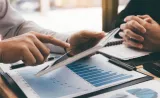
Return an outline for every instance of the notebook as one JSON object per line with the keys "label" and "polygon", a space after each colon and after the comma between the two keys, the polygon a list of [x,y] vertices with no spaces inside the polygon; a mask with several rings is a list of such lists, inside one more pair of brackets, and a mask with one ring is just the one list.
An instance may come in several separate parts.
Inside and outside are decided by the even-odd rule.
{"label": "notebook", "polygon": [[114,57],[121,60],[128,60],[144,56],[149,55],[151,52],[140,50],[132,48],[130,48],[126,46],[123,44],[122,45],[123,41],[124,40],[118,39],[114,39],[110,41],[106,46],[106,47],[103,48],[98,51],[98,52],[108,56]]}

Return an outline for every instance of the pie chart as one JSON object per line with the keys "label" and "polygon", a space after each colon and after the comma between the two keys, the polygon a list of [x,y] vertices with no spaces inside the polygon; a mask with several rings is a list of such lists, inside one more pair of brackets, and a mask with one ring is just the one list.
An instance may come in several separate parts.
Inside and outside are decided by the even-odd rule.
{"label": "pie chart", "polygon": [[158,93],[150,89],[146,88],[140,89],[142,88],[137,88],[139,89],[133,89],[126,91],[129,93],[139,98],[158,98]]}

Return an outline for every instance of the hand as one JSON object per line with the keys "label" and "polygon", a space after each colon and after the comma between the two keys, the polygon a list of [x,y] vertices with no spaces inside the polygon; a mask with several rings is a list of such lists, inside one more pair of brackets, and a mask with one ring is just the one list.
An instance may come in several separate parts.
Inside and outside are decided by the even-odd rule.
{"label": "hand", "polygon": [[85,31],[82,31],[78,32],[72,35],[71,36],[68,40],[68,41],[70,44],[70,48],[66,49],[69,51],[70,50],[74,51],[70,54],[73,55],[77,54],[79,53],[96,45],[105,35],[105,33],[103,32],[99,32]]}
{"label": "hand", "polygon": [[142,49],[150,51],[160,51],[160,27],[158,23],[154,21],[151,17],[147,15],[142,15],[144,16],[129,16],[125,18],[125,22],[127,23],[121,25],[121,29],[124,31],[120,33],[120,35],[124,40],[124,44],[125,44],[130,47],[134,47],[140,49]]}
{"label": "hand", "polygon": [[49,43],[63,47],[68,48],[69,46],[70,45],[57,39],[53,37],[46,35],[40,34],[35,32],[31,32],[29,33],[28,33],[14,37],[4,40],[3,39],[0,43],[0,62],[7,63],[13,63],[20,60],[23,60],[26,65],[33,65],[40,64],[44,62],[48,56],[50,52],[50,50],[42,43]]}

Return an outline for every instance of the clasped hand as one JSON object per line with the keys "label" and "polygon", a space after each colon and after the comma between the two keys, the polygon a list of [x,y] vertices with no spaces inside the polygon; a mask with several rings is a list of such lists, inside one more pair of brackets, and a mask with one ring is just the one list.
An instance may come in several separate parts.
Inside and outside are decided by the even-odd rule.
{"label": "clasped hand", "polygon": [[129,47],[132,47],[145,50],[150,51],[151,51],[155,52],[160,51],[160,27],[158,23],[154,21],[151,17],[147,15],[141,15],[143,16],[138,15],[140,16],[129,16],[124,19],[125,22],[127,22],[123,24],[119,27],[121,28],[123,32],[120,32],[120,36],[124,39],[124,44]]}

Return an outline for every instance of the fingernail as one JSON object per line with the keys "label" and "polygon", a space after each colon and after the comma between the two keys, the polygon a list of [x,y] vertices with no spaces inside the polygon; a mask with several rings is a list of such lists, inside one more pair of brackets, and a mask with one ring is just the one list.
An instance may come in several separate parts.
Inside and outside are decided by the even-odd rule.
{"label": "fingernail", "polygon": [[127,43],[125,42],[121,43],[125,45]]}
{"label": "fingernail", "polygon": [[105,33],[103,32],[100,34],[103,36],[105,36]]}
{"label": "fingernail", "polygon": [[124,21],[125,22],[128,20],[125,18]]}
{"label": "fingernail", "polygon": [[122,38],[123,36],[123,32],[120,32],[119,34]]}
{"label": "fingernail", "polygon": [[146,29],[143,29],[143,33],[146,33]]}
{"label": "fingernail", "polygon": [[70,47],[70,44],[68,43],[66,43],[66,47]]}
{"label": "fingernail", "polygon": [[97,37],[98,36],[99,37],[100,36],[101,37],[105,36],[105,33],[104,32],[98,33]]}
{"label": "fingernail", "polygon": [[143,45],[140,45],[139,48],[142,49],[143,47]]}
{"label": "fingernail", "polygon": [[144,38],[142,36],[141,40],[144,41]]}

